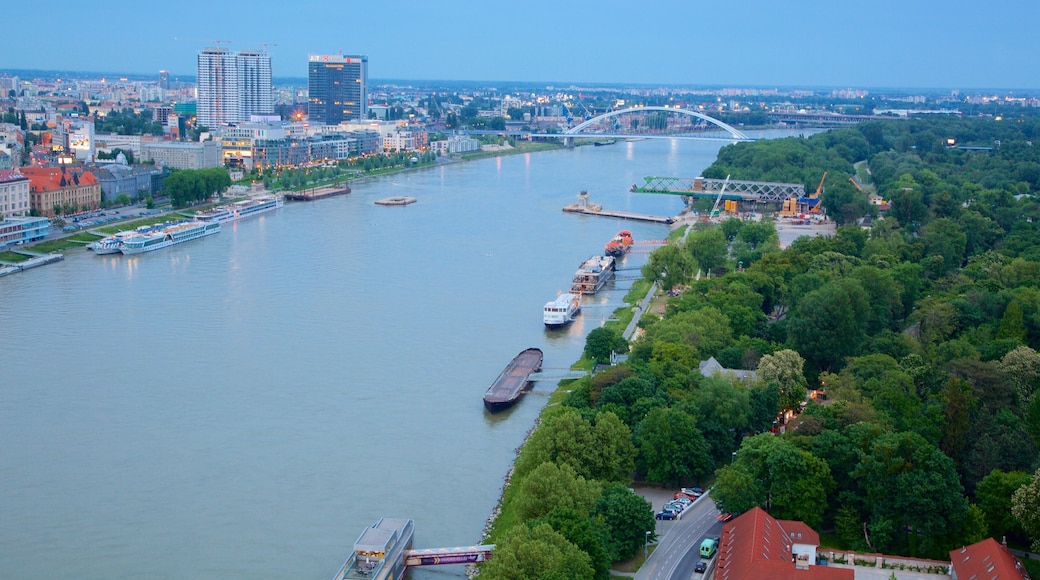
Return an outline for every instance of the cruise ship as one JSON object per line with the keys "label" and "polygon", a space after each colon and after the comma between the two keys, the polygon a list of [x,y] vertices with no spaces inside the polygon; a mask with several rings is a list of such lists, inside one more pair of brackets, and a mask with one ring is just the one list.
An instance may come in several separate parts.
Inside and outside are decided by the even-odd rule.
{"label": "cruise ship", "polygon": [[128,255],[152,251],[217,233],[220,231],[220,222],[183,221],[169,225],[148,233],[137,235],[123,241],[120,250],[123,254]]}
{"label": "cruise ship", "polygon": [[572,282],[571,293],[586,295],[587,294],[594,294],[600,290],[613,275],[615,268],[615,258],[611,256],[594,256],[583,262],[576,272]]}
{"label": "cruise ship", "polygon": [[282,207],[283,203],[282,198],[272,195],[264,195],[226,205],[220,206],[201,212],[196,212],[195,219],[200,221],[224,223],[256,215]]}
{"label": "cruise ship", "polygon": [[403,557],[404,550],[410,549],[414,533],[414,523],[412,519],[400,519],[382,518],[363,531],[354,544],[352,553],[335,576],[333,580],[398,580],[402,578],[406,568]]}
{"label": "cruise ship", "polygon": [[573,321],[575,316],[580,312],[580,295],[571,293],[565,293],[560,295],[555,300],[545,303],[543,310],[543,322],[547,328],[558,328],[566,325]]}
{"label": "cruise ship", "polygon": [[135,236],[140,235],[138,231],[129,230],[119,232],[105,237],[88,244],[87,248],[93,251],[98,255],[113,254],[120,253],[122,245],[125,240]]}

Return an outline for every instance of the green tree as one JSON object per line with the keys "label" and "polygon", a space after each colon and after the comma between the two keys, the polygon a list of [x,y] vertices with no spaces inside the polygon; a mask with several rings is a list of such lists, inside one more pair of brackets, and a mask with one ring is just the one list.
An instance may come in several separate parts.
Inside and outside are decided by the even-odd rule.
{"label": "green tree", "polygon": [[546,522],[532,527],[521,524],[509,531],[496,545],[494,557],[481,565],[481,576],[495,580],[509,580],[568,579],[581,580],[594,577],[595,573],[589,555],[583,552]]}
{"label": "green tree", "polygon": [[688,235],[686,243],[686,248],[700,268],[706,273],[725,265],[728,252],[728,245],[725,235],[721,229],[717,228],[704,229],[706,230],[695,231]]}
{"label": "green tree", "polygon": [[804,359],[795,351],[788,349],[782,349],[770,355],[764,355],[760,361],[757,373],[759,378],[767,383],[773,382],[778,385],[780,392],[779,402],[781,411],[786,410],[797,410],[806,399],[806,393],[807,382],[803,373]]}
{"label": "green tree", "polygon": [[651,254],[649,260],[642,267],[641,271],[644,278],[657,282],[665,289],[669,289],[686,284],[697,272],[698,266],[690,253],[674,245],[670,245],[658,249]]}
{"label": "green tree", "polygon": [[612,353],[623,352],[627,349],[627,342],[621,335],[620,331],[612,327],[598,327],[589,332],[586,338],[586,342],[584,352],[585,357],[599,363],[610,363]]}
{"label": "green tree", "polygon": [[1012,513],[1012,497],[1015,491],[1030,482],[1031,478],[1030,474],[1020,471],[1005,472],[995,469],[978,483],[975,489],[975,495],[979,506],[983,511],[989,534],[994,537],[1000,537],[1008,535],[1015,537],[1022,537],[1023,531],[1020,522]]}
{"label": "green tree", "polygon": [[682,479],[692,478],[697,481],[702,481],[712,469],[713,465],[708,446],[696,425],[695,419],[688,414],[674,408],[657,408],[650,411],[638,425],[635,432],[635,439],[639,454],[636,460],[637,469],[646,474],[646,480],[661,483],[679,483]]}
{"label": "green tree", "polygon": [[600,483],[580,477],[570,465],[559,466],[551,462],[545,462],[535,468],[519,482],[515,500],[517,514],[523,521],[543,516],[558,507],[587,512],[593,506],[601,491]]}
{"label": "green tree", "polygon": [[608,532],[602,522],[583,513],[570,509],[556,508],[543,517],[528,523],[529,527],[533,528],[544,523],[549,525],[582,551],[589,556],[593,572],[592,578],[596,580],[610,580],[611,557],[607,550]]}
{"label": "green tree", "polygon": [[866,293],[858,281],[850,279],[836,279],[819,289],[809,292],[799,301],[788,323],[788,335],[793,347],[806,358],[808,362],[820,369],[829,369],[841,366],[843,358],[856,354],[866,337],[866,323],[869,313],[869,302]]}
{"label": "green tree", "polygon": [[607,546],[611,559],[615,561],[631,558],[644,547],[647,532],[655,531],[655,522],[651,504],[646,500],[634,493],[624,485],[616,483],[606,485],[601,496],[597,501],[592,512],[594,516],[605,525],[609,535]]}
{"label": "green tree", "polygon": [[769,434],[762,434],[745,439],[737,453],[733,463],[718,470],[716,483],[712,493],[713,499],[722,511],[741,512],[758,505],[777,518],[801,520],[811,527],[819,526],[827,506],[827,495],[834,483],[827,463],[787,441]]}
{"label": "green tree", "polygon": [[1011,503],[1012,513],[1025,533],[1032,542],[1031,551],[1040,551],[1040,469],[1038,469],[1027,483],[1018,488],[1013,494]]}

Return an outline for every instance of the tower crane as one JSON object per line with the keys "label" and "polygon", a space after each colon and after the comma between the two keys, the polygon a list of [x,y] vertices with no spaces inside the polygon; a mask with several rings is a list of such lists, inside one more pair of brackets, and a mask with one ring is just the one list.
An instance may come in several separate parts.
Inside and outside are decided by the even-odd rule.
{"label": "tower crane", "polygon": [[725,190],[731,177],[728,174],[721,187],[710,214],[709,214],[711,218],[715,218],[717,216],[718,208],[723,196]]}

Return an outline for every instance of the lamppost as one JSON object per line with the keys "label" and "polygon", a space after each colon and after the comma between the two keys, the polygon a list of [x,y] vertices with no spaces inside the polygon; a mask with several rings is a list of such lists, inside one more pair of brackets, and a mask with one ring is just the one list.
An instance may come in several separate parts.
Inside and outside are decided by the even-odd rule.
{"label": "lamppost", "polygon": [[651,531],[649,530],[648,529],[645,533],[644,552],[644,562],[648,557],[648,545],[649,539],[651,535]]}

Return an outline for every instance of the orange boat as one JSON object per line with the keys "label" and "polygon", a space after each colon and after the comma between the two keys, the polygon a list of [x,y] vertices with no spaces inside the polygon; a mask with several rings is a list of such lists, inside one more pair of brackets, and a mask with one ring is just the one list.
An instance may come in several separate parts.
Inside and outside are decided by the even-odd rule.
{"label": "orange boat", "polygon": [[633,242],[633,238],[631,232],[627,230],[622,230],[604,246],[606,255],[615,256],[621,256],[628,252]]}

